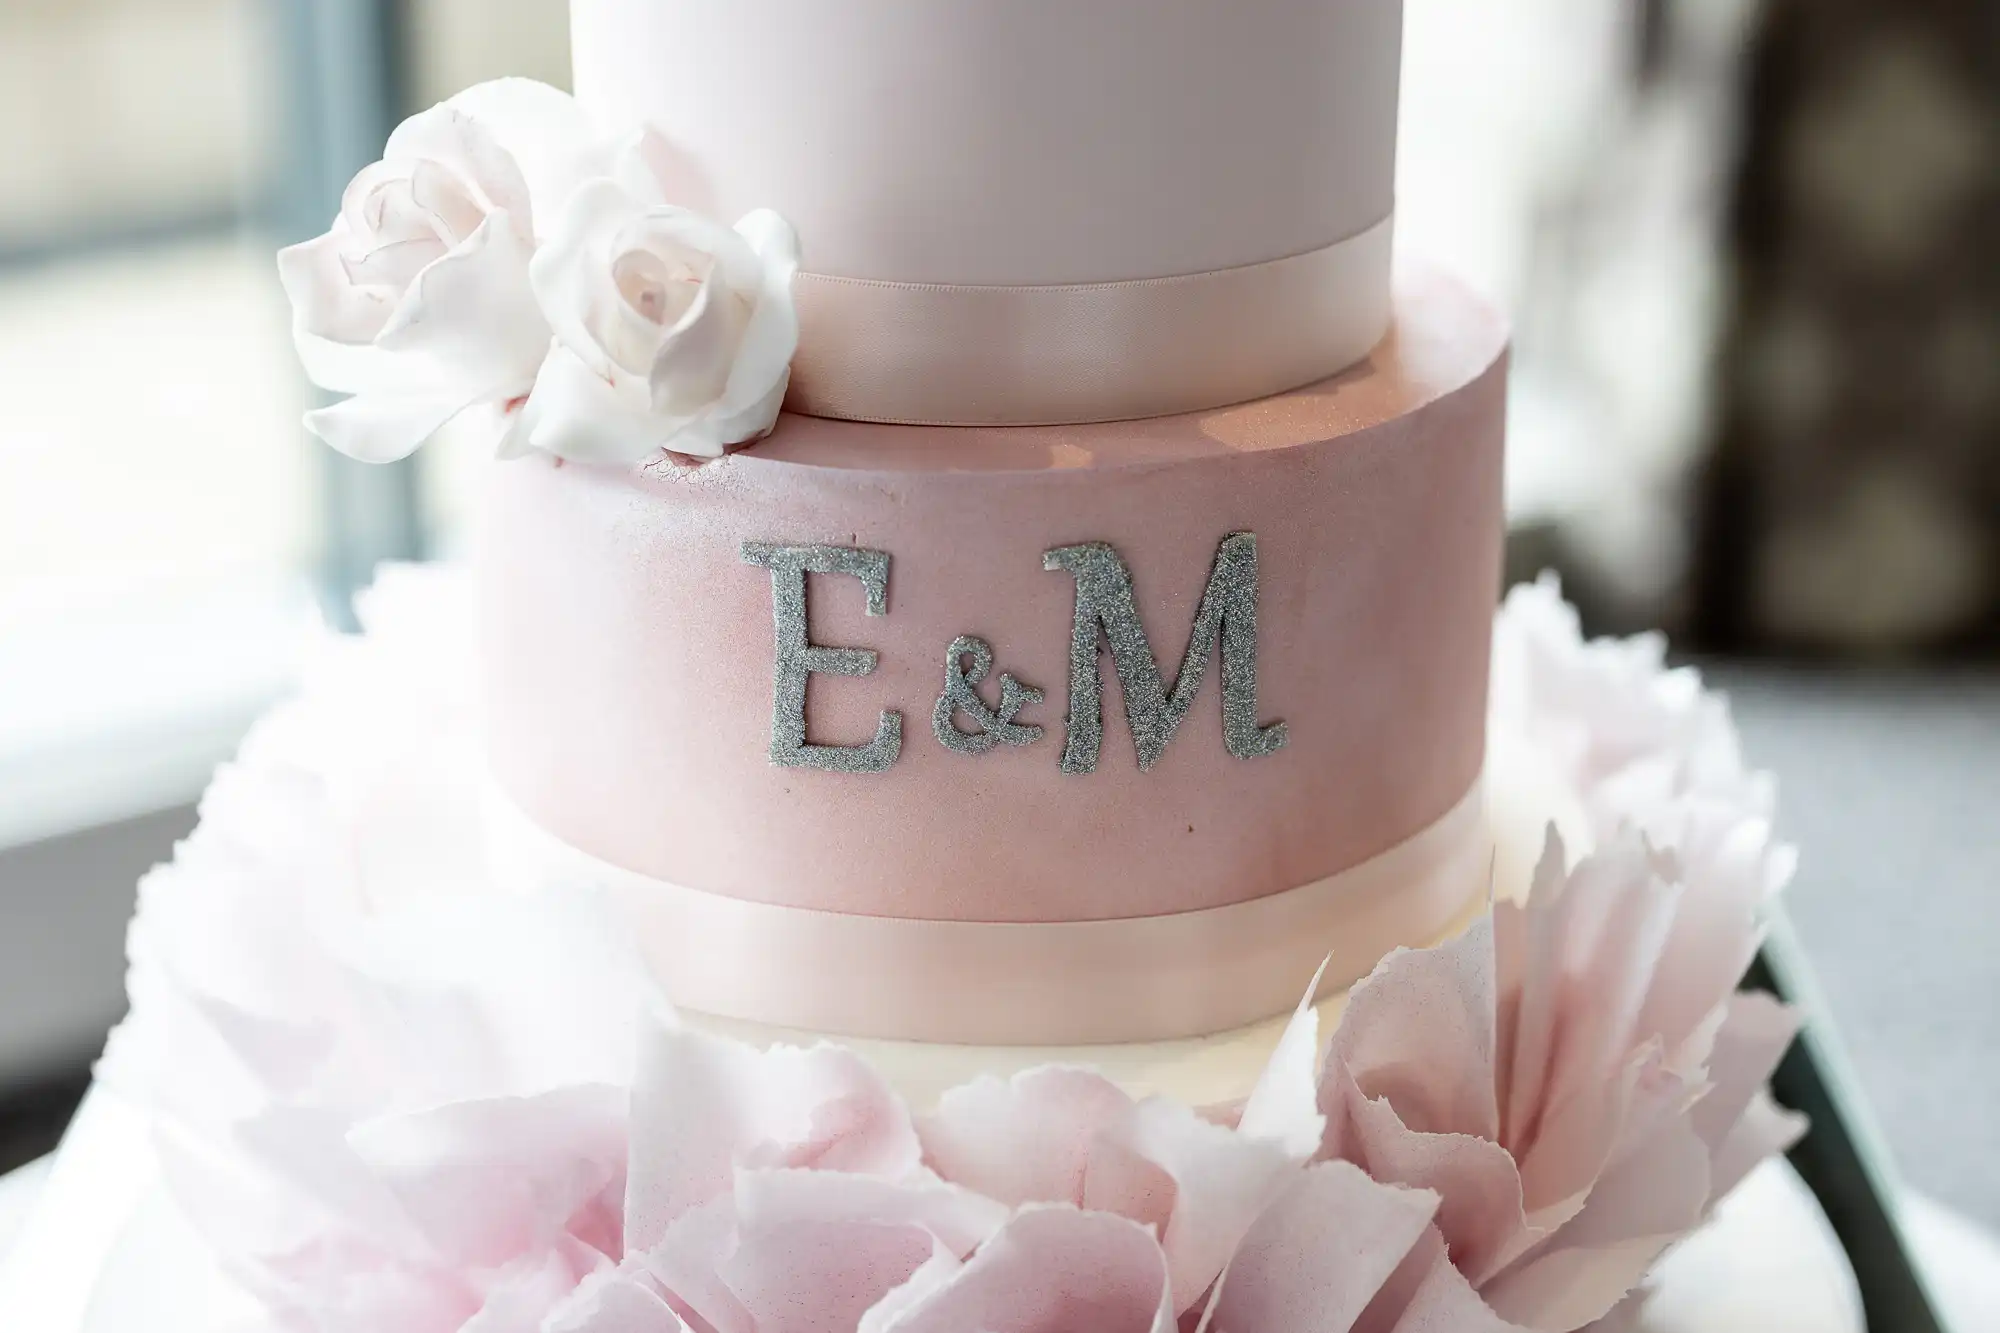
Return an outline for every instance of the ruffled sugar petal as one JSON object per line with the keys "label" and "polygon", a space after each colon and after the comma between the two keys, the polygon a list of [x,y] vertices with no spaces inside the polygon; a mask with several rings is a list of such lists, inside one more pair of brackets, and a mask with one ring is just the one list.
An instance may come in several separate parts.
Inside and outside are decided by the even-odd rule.
{"label": "ruffled sugar petal", "polygon": [[513,213],[525,227],[533,213],[527,181],[514,155],[501,146],[482,119],[471,114],[466,103],[456,98],[409,117],[391,133],[382,160],[390,167],[427,161],[449,165],[463,185],[478,192],[478,202],[491,210]]}
{"label": "ruffled sugar petal", "polygon": [[[496,205],[472,182],[435,160],[418,160],[411,166],[408,184],[410,198],[431,220],[440,240],[448,246],[466,238],[477,229]],[[501,209],[510,215],[522,205],[517,203]]]}
{"label": "ruffled sugar petal", "polygon": [[406,458],[473,402],[463,397],[413,398],[358,396],[306,414],[305,425],[309,431],[339,452],[363,462],[384,463]]}
{"label": "ruffled sugar petal", "polygon": [[642,216],[643,204],[616,181],[602,178],[586,181],[573,192],[530,262],[530,282],[537,301],[557,342],[601,378],[610,381],[618,369],[592,327],[593,315],[619,299],[612,281],[609,239]]}
{"label": "ruffled sugar petal", "polygon": [[790,369],[788,365],[762,399],[738,413],[725,413],[718,408],[689,421],[670,437],[669,446],[676,452],[705,457],[720,457],[732,446],[750,443],[768,436],[775,429],[789,385]]}
{"label": "ruffled sugar petal", "polygon": [[730,429],[749,432],[740,439],[757,438],[771,427],[754,409],[769,398],[770,385],[785,383],[799,342],[799,326],[793,288],[800,261],[799,238],[789,222],[773,210],[761,209],[747,215],[735,226],[760,266],[756,302],[717,415],[739,419]]}
{"label": "ruffled sugar petal", "polygon": [[[369,344],[394,311],[395,299],[376,288],[352,284],[344,268],[348,253],[359,245],[354,233],[338,220],[332,229],[317,238],[279,250],[277,261],[280,281],[293,308],[298,329],[312,331],[314,336],[350,344]],[[322,386],[339,390],[340,385]]]}
{"label": "ruffled sugar petal", "polygon": [[530,252],[503,213],[493,213],[462,244],[418,274],[375,343],[387,352],[418,355],[435,368],[441,389],[467,389],[479,397],[504,400],[528,391],[548,348],[549,332],[527,279]]}
{"label": "ruffled sugar petal", "polygon": [[606,172],[611,158],[597,126],[572,96],[549,85],[524,78],[511,77],[480,83],[450,98],[445,105],[465,115],[484,130],[511,159],[524,186],[529,207],[519,210],[520,221],[539,230],[552,222],[578,187],[586,180]]}
{"label": "ruffled sugar petal", "polygon": [[906,1108],[874,1071],[852,1053],[825,1045],[808,1050],[780,1047],[766,1052],[681,1029],[669,1020],[655,1019],[643,1042],[633,1093],[631,1167],[628,1200],[628,1243],[637,1250],[651,1247],[674,1221],[694,1207],[731,1194],[738,1167],[811,1167],[903,1178],[919,1169],[921,1150]]}
{"label": "ruffled sugar petal", "polygon": [[1311,1166],[1256,1222],[1244,1239],[1217,1294],[1207,1325],[1217,1333],[1347,1333],[1427,1231],[1437,1203],[1435,1195],[1376,1183],[1351,1164],[1336,1162]]}
{"label": "ruffled sugar petal", "polygon": [[448,251],[445,243],[431,237],[422,237],[383,245],[358,257],[344,257],[341,262],[345,277],[355,289],[402,292],[430,265],[446,256]]}
{"label": "ruffled sugar petal", "polygon": [[666,417],[693,417],[706,411],[721,395],[742,339],[747,314],[739,300],[716,282],[713,273],[701,283],[694,299],[675,326],[661,339],[649,377],[654,410]]}
{"label": "ruffled sugar petal", "polygon": [[[629,393],[622,393],[562,344],[551,347],[541,371],[513,429],[534,449],[576,462],[636,464],[654,456],[671,439],[682,452],[701,454],[700,439],[676,439],[687,422],[656,417],[644,404],[644,386],[628,380]],[[717,446],[708,456],[719,456],[721,449]]]}
{"label": "ruffled sugar petal", "polygon": [[864,1333],[1116,1333],[1173,1333],[1177,1325],[1167,1289],[1165,1261],[1156,1242],[1146,1230],[1122,1218],[1059,1207],[1039,1207],[1021,1212],[969,1261],[952,1273],[927,1265],[911,1280],[917,1292],[892,1294],[860,1323]]}

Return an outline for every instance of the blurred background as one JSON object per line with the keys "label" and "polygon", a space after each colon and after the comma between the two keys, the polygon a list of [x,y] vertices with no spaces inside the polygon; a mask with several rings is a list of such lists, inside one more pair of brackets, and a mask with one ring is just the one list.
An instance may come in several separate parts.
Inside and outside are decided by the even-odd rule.
{"label": "blurred background", "polygon": [[[1514,574],[1555,567],[1596,631],[1663,627],[1733,695],[1754,756],[1781,776],[1784,829],[1806,853],[1789,905],[1892,1144],[1920,1188],[2000,1227],[2000,1150],[1989,1121],[2000,1100],[2000,599],[2000,6],[1970,0],[1408,0],[1399,244],[1453,264],[1511,310],[1519,335],[1508,480]],[[378,559],[449,554],[462,537],[474,458],[445,448],[385,469],[354,466],[309,441],[272,250],[324,228],[343,185],[405,113],[497,73],[567,80],[564,0],[0,0],[0,1172],[51,1147],[122,1004],[122,936],[136,877],[193,824],[192,801],[252,718],[288,688],[301,626],[345,608]]]}

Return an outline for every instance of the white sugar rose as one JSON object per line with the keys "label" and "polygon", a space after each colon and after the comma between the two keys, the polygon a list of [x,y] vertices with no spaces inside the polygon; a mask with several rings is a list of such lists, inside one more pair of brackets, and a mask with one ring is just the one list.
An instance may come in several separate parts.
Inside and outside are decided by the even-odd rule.
{"label": "white sugar rose", "polygon": [[790,224],[769,209],[751,212],[732,228],[656,200],[644,184],[601,177],[580,187],[531,264],[532,285],[556,338],[512,442],[578,460],[637,462],[663,449],[707,458],[770,433],[782,404],[799,335],[791,285],[798,266],[798,241]]}
{"label": "white sugar rose", "polygon": [[281,252],[278,270],[294,309],[294,337],[309,377],[323,388],[354,396],[307,416],[308,427],[340,451],[369,462],[404,458],[453,418],[473,407],[491,408],[497,431],[509,429],[547,351],[550,335],[528,279],[539,212],[554,216],[580,179],[602,168],[591,124],[569,96],[532,80],[510,79],[480,85],[404,122],[390,137],[383,160],[359,172],[344,194],[339,216],[325,235]]}

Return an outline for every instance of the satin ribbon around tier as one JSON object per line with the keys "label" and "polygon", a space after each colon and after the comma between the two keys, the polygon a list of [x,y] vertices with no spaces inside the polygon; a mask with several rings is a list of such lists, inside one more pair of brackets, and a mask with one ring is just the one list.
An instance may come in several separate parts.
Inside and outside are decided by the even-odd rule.
{"label": "satin ribbon around tier", "polygon": [[1050,425],[1133,419],[1212,409],[1287,391],[1329,377],[1363,359],[1385,333],[1389,319],[1392,218],[1318,250],[1258,264],[1191,275],[1094,284],[1016,287],[888,282],[800,273],[794,287],[802,330],[786,406],[797,413],[869,422],[929,425]]}
{"label": "satin ribbon around tier", "polygon": [[1490,884],[1491,846],[1482,791],[1477,785],[1449,812],[1415,835],[1358,866],[1295,889],[1244,903],[1157,917],[1054,923],[961,922],[850,915],[746,901],[679,886],[618,869],[562,847],[578,879],[608,889],[639,937],[657,978],[675,1004],[700,1013],[757,1024],[858,1037],[984,1045],[1085,1045],[1169,1040],[1231,1030],[1290,1010],[1324,959],[1321,996],[1348,987],[1393,948],[1433,943]]}

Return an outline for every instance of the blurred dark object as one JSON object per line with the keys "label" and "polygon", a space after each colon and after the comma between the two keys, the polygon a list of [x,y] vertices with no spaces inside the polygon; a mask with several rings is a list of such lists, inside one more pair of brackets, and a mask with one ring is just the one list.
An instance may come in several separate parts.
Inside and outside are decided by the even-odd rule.
{"label": "blurred dark object", "polygon": [[1819,1201],[1853,1268],[1868,1327],[1902,1333],[1947,1333],[1925,1275],[1916,1262],[1899,1206],[1901,1191],[1883,1143],[1828,1021],[1819,990],[1780,902],[1772,905],[1767,938],[1745,987],[1770,992],[1813,1015],[1774,1075],[1771,1088],[1777,1101],[1810,1117],[1809,1131],[1789,1153],[1790,1161]]}
{"label": "blurred dark object", "polygon": [[0,1176],[54,1151],[90,1083],[89,1068],[81,1067],[65,1075],[45,1079],[0,1094]]}
{"label": "blurred dark object", "polygon": [[1700,490],[1692,615],[1698,646],[1711,651],[1897,656],[1944,652],[1990,653],[2000,645],[2000,7],[1980,0],[1773,0],[1765,8],[1751,52],[1745,149],[1732,223],[1735,304],[1723,347],[1716,446]]}

